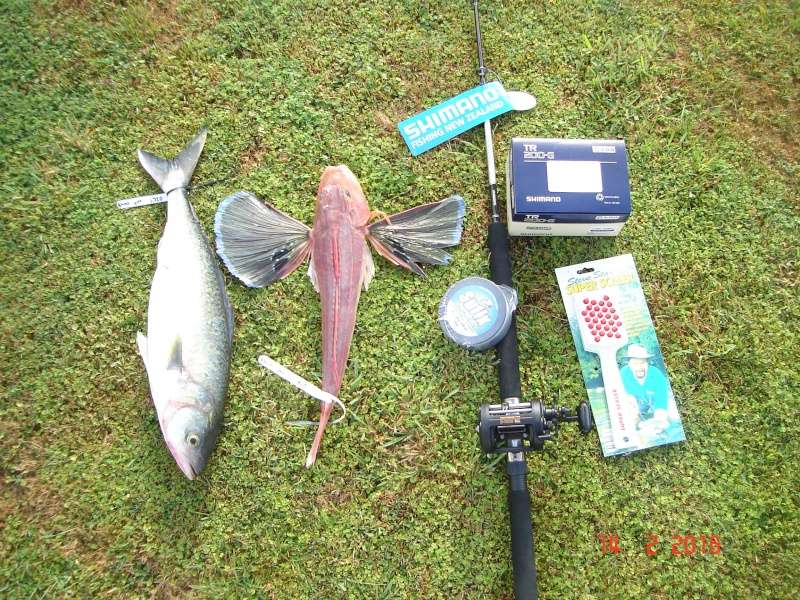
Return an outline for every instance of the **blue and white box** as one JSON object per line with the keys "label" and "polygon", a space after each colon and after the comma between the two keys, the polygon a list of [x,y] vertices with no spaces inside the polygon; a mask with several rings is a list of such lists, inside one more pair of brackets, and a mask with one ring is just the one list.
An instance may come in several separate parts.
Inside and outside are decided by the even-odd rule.
{"label": "blue and white box", "polygon": [[631,207],[627,154],[624,140],[555,139],[537,138],[513,138],[507,164],[507,205],[509,234],[513,236],[617,236],[630,215]]}

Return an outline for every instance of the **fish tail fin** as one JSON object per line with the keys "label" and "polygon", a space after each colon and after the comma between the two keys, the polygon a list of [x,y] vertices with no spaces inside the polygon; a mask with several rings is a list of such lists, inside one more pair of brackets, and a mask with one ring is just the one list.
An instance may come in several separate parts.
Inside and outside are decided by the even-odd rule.
{"label": "fish tail fin", "polygon": [[165,159],[143,150],[138,150],[138,157],[142,166],[161,188],[165,192],[178,188],[187,186],[191,178],[203,149],[207,134],[207,130],[204,126],[196,135],[174,159]]}
{"label": "fish tail fin", "polygon": [[321,445],[324,432],[332,412],[334,402],[324,402],[321,407],[321,411],[319,423],[312,445],[305,463],[305,467],[309,468],[315,463],[317,454]]}

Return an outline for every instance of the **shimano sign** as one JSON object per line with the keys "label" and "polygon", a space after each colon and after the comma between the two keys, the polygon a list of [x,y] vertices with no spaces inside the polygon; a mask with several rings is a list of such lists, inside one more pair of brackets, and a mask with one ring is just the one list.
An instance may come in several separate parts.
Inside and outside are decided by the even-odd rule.
{"label": "shimano sign", "polygon": [[486,121],[513,109],[505,90],[499,82],[492,82],[474,88],[401,122],[397,127],[414,157]]}

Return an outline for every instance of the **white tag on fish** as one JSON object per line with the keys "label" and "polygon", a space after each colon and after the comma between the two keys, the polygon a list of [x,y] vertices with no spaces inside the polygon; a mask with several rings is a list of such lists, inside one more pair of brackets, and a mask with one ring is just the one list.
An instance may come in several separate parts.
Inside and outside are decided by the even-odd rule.
{"label": "white tag on fish", "polygon": [[[333,403],[342,410],[342,415],[337,419],[331,422],[332,425],[341,422],[346,415],[347,411],[343,403],[337,398],[331,394],[323,390],[265,355],[259,355],[258,360],[259,364],[307,394],[313,397],[323,403]],[[297,421],[291,423],[297,425],[316,425],[316,422],[306,421]]]}
{"label": "white tag on fish", "polygon": [[161,193],[152,195],[130,198],[117,201],[116,206],[120,209],[129,209],[160,203],[166,202],[168,196],[164,193]]}

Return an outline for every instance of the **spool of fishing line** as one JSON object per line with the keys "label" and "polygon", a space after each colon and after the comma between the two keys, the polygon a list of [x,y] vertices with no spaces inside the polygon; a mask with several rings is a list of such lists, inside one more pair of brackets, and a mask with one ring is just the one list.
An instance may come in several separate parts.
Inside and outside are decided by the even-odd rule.
{"label": "spool of fishing line", "polygon": [[449,288],[440,302],[438,312],[440,325],[446,337],[460,346],[472,350],[485,350],[497,344],[505,335],[509,329],[514,311],[517,305],[517,294],[512,288],[494,283],[487,279],[479,277],[468,277],[454,284]]}

